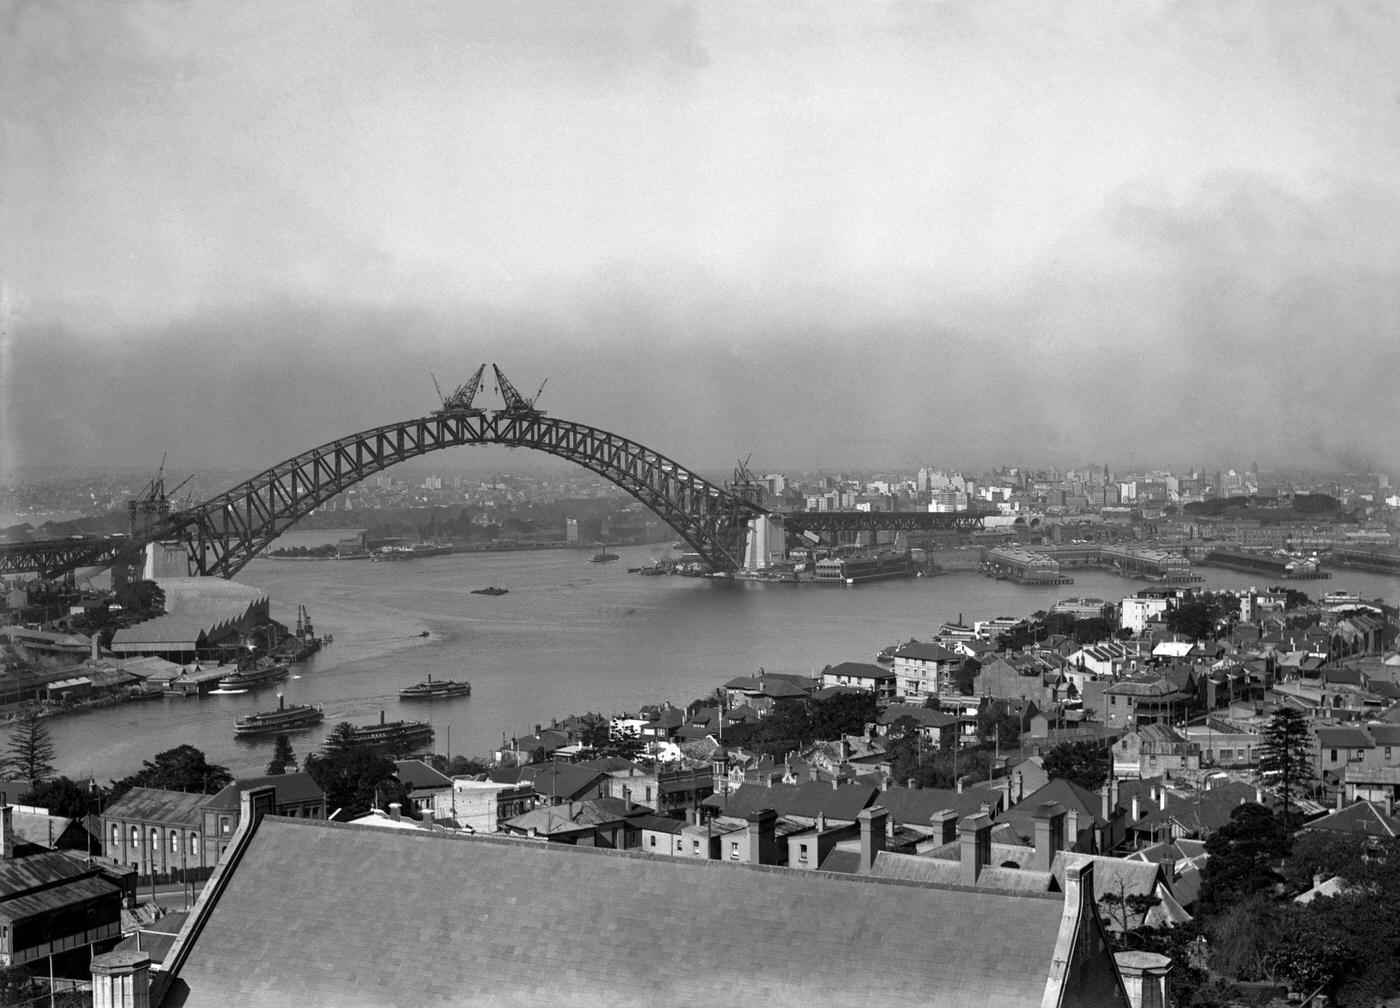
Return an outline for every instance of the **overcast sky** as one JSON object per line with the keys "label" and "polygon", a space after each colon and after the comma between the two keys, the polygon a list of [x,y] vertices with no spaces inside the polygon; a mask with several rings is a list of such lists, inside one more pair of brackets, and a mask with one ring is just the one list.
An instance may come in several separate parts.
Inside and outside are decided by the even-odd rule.
{"label": "overcast sky", "polygon": [[625,434],[696,468],[726,467],[751,454],[755,469],[1082,464],[1400,466],[1400,16],[1394,3],[693,3],[95,3],[1,0],[0,290],[4,471],[39,462],[197,465],[263,466],[355,430],[423,414],[435,406],[430,370],[447,386],[496,361],[527,395],[548,377],[544,409]]}

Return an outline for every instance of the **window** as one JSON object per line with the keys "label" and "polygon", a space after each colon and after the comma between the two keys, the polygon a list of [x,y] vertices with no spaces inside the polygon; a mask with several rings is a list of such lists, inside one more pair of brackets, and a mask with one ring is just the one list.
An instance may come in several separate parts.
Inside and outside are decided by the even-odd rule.
{"label": "window", "polygon": [[698,839],[694,841],[694,853],[699,854],[700,853],[701,845],[700,841]]}
{"label": "window", "polygon": [[219,821],[220,833],[227,836],[231,830],[231,826],[230,817],[226,816],[221,816]]}
{"label": "window", "polygon": [[189,835],[189,854],[193,855],[198,854],[199,840],[198,834],[192,831]]}
{"label": "window", "polygon": [[178,831],[172,829],[169,833],[170,852],[173,854],[179,852],[179,836]]}
{"label": "window", "polygon": [[1392,758],[1392,746],[1384,746],[1384,759],[1388,761]]}
{"label": "window", "polygon": [[805,842],[799,845],[799,862],[804,864],[808,862],[808,846]]}
{"label": "window", "polygon": [[114,824],[111,827],[111,843],[114,849],[120,845],[120,830],[118,825]]}
{"label": "window", "polygon": [[150,843],[152,850],[157,850],[159,847],[159,830],[154,827],[150,829]]}
{"label": "window", "polygon": [[1330,761],[1334,762],[1338,761],[1338,749],[1330,749]]}
{"label": "window", "polygon": [[133,825],[130,829],[130,845],[134,848],[139,846],[140,840],[139,828]]}
{"label": "window", "polygon": [[1117,696],[1110,696],[1110,705],[1116,706]]}
{"label": "window", "polygon": [[730,860],[739,860],[739,845],[737,841],[732,841],[730,845]]}
{"label": "window", "polygon": [[649,846],[653,848],[656,847],[656,838],[654,834],[649,837]]}

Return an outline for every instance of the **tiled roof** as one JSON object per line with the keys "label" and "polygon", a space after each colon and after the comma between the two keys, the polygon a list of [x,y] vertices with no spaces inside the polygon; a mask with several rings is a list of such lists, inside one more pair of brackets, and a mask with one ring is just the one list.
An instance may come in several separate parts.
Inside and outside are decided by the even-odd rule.
{"label": "tiled roof", "polygon": [[[1023,1008],[1043,1004],[1066,909],[1061,896],[989,894],[877,879],[479,837],[410,833],[266,817],[210,886],[166,963],[173,971],[163,1004],[193,1008],[234,1004],[249,1008],[286,1004],[503,1006],[602,1003],[622,1007],[662,1004],[793,1006],[908,1003],[912,997],[927,1008],[960,1008],[971,1003]],[[426,969],[423,950],[460,948],[466,942],[471,955],[433,955]],[[800,941],[774,943],[796,923],[807,922]]]}
{"label": "tiled roof", "polygon": [[1386,814],[1384,807],[1378,803],[1360,801],[1307,824],[1306,828],[1367,835],[1392,837],[1400,835],[1400,818]]}
{"label": "tiled roof", "polygon": [[893,670],[887,667],[873,664],[849,662],[843,662],[823,670],[823,675],[868,678],[879,680],[886,680],[896,678]]}
{"label": "tiled roof", "polygon": [[269,785],[276,789],[276,801],[278,805],[324,800],[324,793],[307,772],[281,774],[251,778],[242,778],[229,785],[207,800],[202,807],[219,811],[239,811],[241,791]]}
{"label": "tiled roof", "polygon": [[102,810],[102,818],[107,821],[122,820],[157,823],[172,825],[176,824],[198,827],[202,825],[202,808],[211,799],[211,795],[137,787],[130,790],[113,804]]}
{"label": "tiled roof", "polygon": [[1099,814],[1102,809],[1102,800],[1100,796],[1068,780],[1054,779],[1041,788],[1025,796],[1023,800],[1001,814],[1000,819],[1014,827],[1019,835],[1028,840],[1033,840],[1035,834],[1033,814],[1041,805],[1050,802],[1057,802],[1067,810],[1076,810],[1079,814],[1078,828],[1082,831],[1092,824],[1104,825],[1104,821]]}
{"label": "tiled roof", "polygon": [[959,661],[962,656],[937,644],[921,642],[910,642],[897,649],[894,653],[894,657],[921,661],[942,662],[950,662]]}
{"label": "tiled roof", "polygon": [[854,822],[859,812],[873,803],[882,794],[874,785],[856,784],[835,787],[817,781],[796,785],[775,784],[771,787],[747,783],[728,796],[727,804],[721,795],[714,795],[705,801],[705,805],[721,809],[725,815],[741,817],[771,807],[781,816],[815,818],[819,812],[832,821]]}
{"label": "tiled roof", "polygon": [[891,725],[902,717],[911,717],[922,727],[941,728],[959,723],[959,718],[955,715],[945,713],[941,711],[916,705],[900,704],[892,704],[881,710],[879,724]]}

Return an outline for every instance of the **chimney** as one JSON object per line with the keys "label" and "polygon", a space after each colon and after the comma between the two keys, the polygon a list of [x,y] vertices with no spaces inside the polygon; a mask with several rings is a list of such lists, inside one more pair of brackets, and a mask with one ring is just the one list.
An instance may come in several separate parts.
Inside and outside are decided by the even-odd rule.
{"label": "chimney", "polygon": [[1022,773],[1018,770],[1014,774],[1015,802],[1018,803],[1024,799],[1024,781]]}
{"label": "chimney", "polygon": [[992,825],[991,821],[986,815],[980,815],[964,818],[959,825],[960,843],[960,883],[967,886],[975,886],[977,880],[990,860],[991,835]]}
{"label": "chimney", "polygon": [[402,808],[401,804],[397,802],[389,803],[389,815],[390,819],[396,822],[401,821],[401,816]]}
{"label": "chimney", "polygon": [[868,873],[872,867],[878,854],[885,849],[886,834],[890,821],[887,809],[878,805],[859,811],[858,818],[860,833],[860,873]]}
{"label": "chimney", "polygon": [[137,951],[114,951],[92,957],[90,965],[92,980],[93,1008],[148,1008],[150,1001],[149,991],[151,959],[147,954]]}
{"label": "chimney", "polygon": [[956,792],[959,794],[963,793],[964,787],[964,781],[962,777],[959,777],[956,782]]}
{"label": "chimney", "polygon": [[1079,810],[1071,808],[1066,812],[1064,845],[1063,850],[1073,850],[1079,843]]}
{"label": "chimney", "polygon": [[773,864],[777,863],[776,840],[776,824],[778,817],[775,810],[768,808],[748,814],[749,863],[754,864]]}
{"label": "chimney", "polygon": [[994,810],[994,806],[992,802],[983,800],[980,804],[980,814],[990,818],[992,815]]}
{"label": "chimney", "polygon": [[1110,816],[1104,816],[1109,819],[1113,810],[1119,807],[1120,797],[1120,792],[1119,783],[1116,777],[1113,777],[1110,782]]}
{"label": "chimney", "polygon": [[1258,804],[1264,804],[1264,794],[1261,786],[1256,786],[1255,791],[1255,802]]}
{"label": "chimney", "polygon": [[1135,791],[1131,797],[1130,810],[1130,821],[1134,823],[1140,820],[1140,799],[1139,794]]}
{"label": "chimney", "polygon": [[957,837],[957,813],[950,809],[945,809],[935,813],[931,818],[931,822],[934,827],[934,835],[938,838],[940,843],[945,845],[953,842]]}
{"label": "chimney", "polygon": [[1387,817],[1392,817],[1394,814],[1394,797],[1392,793],[1387,792],[1384,798],[1384,812]]}
{"label": "chimney", "polygon": [[95,632],[91,639],[91,659],[95,662],[100,660],[100,646],[98,636]]}
{"label": "chimney", "polygon": [[1160,863],[1165,885],[1169,893],[1173,892],[1176,866],[1176,858],[1170,855],[1166,855],[1162,859]]}
{"label": "chimney", "polygon": [[814,763],[813,765],[809,765],[809,782],[817,782],[819,778],[818,770]]}
{"label": "chimney", "polygon": [[840,780],[839,776],[833,775],[832,782],[832,786],[833,790],[838,790],[840,785]]}
{"label": "chimney", "polygon": [[1065,819],[1065,809],[1057,802],[1048,802],[1041,805],[1033,812],[1034,867],[1036,871],[1049,872],[1053,863],[1056,853],[1064,847]]}
{"label": "chimney", "polygon": [[259,787],[245,790],[240,793],[240,822],[254,824],[267,814],[276,813],[276,790],[274,785],[264,785]]}
{"label": "chimney", "polygon": [[1114,954],[1116,965],[1132,1008],[1165,1008],[1169,1003],[1169,983],[1168,976],[1173,964],[1171,958],[1155,953],[1140,951],[1125,951]]}
{"label": "chimney", "polygon": [[0,807],[0,861],[8,862],[13,859],[15,848],[15,837],[13,823],[13,807],[7,803]]}
{"label": "chimney", "polygon": [[633,811],[632,790],[629,786],[622,786],[622,796],[625,808],[625,814],[629,814]]}
{"label": "chimney", "polygon": [[818,834],[826,831],[827,827],[826,818],[824,812],[819,810],[815,818],[814,827]]}
{"label": "chimney", "polygon": [[1345,807],[1344,800],[1344,790],[1339,790],[1336,795],[1335,804],[1336,810],[1340,811]]}

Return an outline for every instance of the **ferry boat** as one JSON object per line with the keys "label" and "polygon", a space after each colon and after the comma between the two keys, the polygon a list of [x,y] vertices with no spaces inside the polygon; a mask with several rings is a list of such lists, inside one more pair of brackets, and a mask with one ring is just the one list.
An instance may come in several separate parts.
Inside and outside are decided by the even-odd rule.
{"label": "ferry boat", "polygon": [[493,586],[484,588],[474,589],[470,593],[475,595],[494,596],[499,596],[508,593],[509,590]]}
{"label": "ferry boat", "polygon": [[382,547],[371,552],[369,559],[374,562],[406,560],[451,554],[454,550],[451,544],[431,542],[422,542],[409,546],[390,545]]}
{"label": "ferry boat", "polygon": [[432,680],[430,673],[426,681],[402,688],[399,692],[400,699],[438,699],[471,695],[471,684],[467,681],[443,680]]}
{"label": "ferry boat", "polygon": [[290,671],[290,664],[286,661],[276,661],[263,657],[252,665],[240,669],[218,679],[218,688],[222,690],[247,689],[264,685],[287,678]]}
{"label": "ferry boat", "polygon": [[434,738],[434,730],[429,723],[422,721],[401,721],[387,722],[383,710],[377,724],[353,726],[349,737],[342,739],[333,734],[325,742],[325,749],[330,752],[341,752],[353,750],[384,750],[398,752],[408,752],[424,746]]}
{"label": "ferry boat", "polygon": [[595,563],[604,563],[616,561],[620,559],[619,555],[605,550],[593,554],[590,558],[590,562]]}
{"label": "ferry boat", "polygon": [[308,704],[295,704],[289,707],[285,705],[285,699],[279,694],[279,706],[275,711],[253,713],[235,722],[235,735],[240,737],[264,734],[279,733],[306,728],[319,723],[325,718],[322,708]]}

